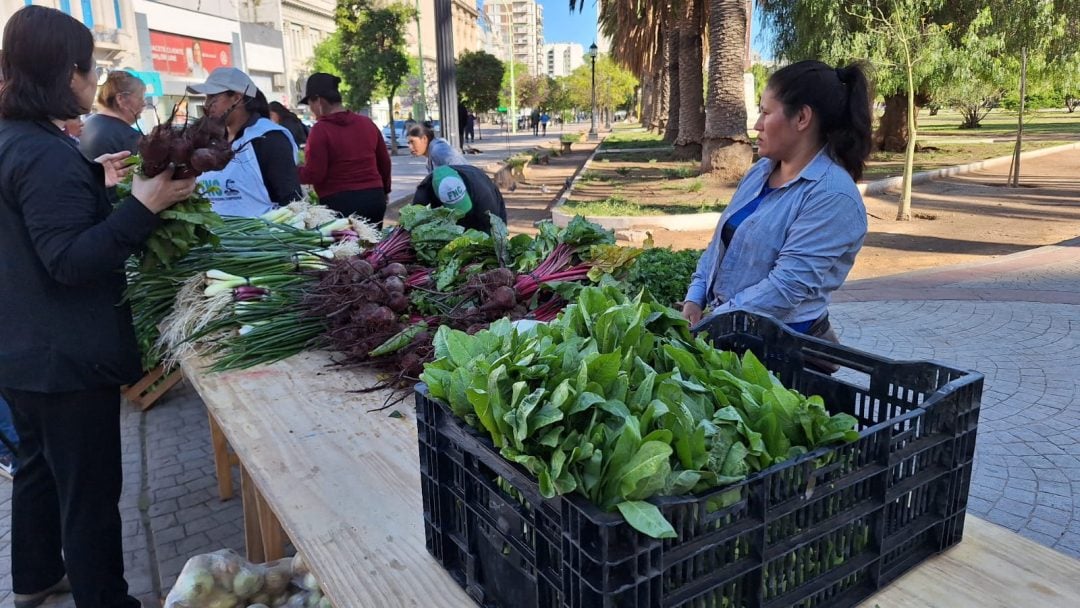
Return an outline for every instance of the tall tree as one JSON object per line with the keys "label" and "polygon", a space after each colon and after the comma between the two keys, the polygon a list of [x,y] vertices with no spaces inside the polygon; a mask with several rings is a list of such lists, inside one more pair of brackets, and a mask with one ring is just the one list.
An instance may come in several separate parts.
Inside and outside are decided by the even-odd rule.
{"label": "tall tree", "polygon": [[701,169],[702,173],[710,173],[725,181],[734,181],[741,178],[752,162],[753,153],[746,129],[747,115],[745,98],[744,59],[746,52],[746,40],[747,6],[745,0],[710,0],[709,29],[709,84]]}
{"label": "tall tree", "polygon": [[905,80],[902,90],[906,93],[907,127],[908,135],[905,150],[904,176],[901,198],[896,219],[906,221],[911,219],[911,183],[917,135],[915,117],[916,105],[917,75],[925,73],[935,58],[940,59],[945,51],[946,44],[943,29],[928,18],[941,0],[889,0],[887,6],[876,6],[869,2],[850,8],[851,13],[863,22],[863,31],[856,35],[854,41],[856,49],[875,59],[878,65],[894,68],[904,76]]}
{"label": "tall tree", "polygon": [[486,112],[497,108],[499,104],[499,97],[505,70],[503,62],[496,57],[484,51],[464,52],[457,60],[456,73],[459,93],[467,107],[478,113]]}
{"label": "tall tree", "polygon": [[[627,106],[632,100],[635,88],[639,82],[631,73],[606,55],[600,55],[596,61],[596,98],[598,109],[603,113],[609,113],[613,110]],[[586,63],[574,70],[565,80],[570,98],[574,106],[581,108],[590,108],[592,87],[591,64]]]}
{"label": "tall tree", "polygon": [[684,0],[679,4],[675,4],[678,13],[680,106],[679,111],[679,129],[675,144],[676,155],[686,159],[700,159],[702,150],[702,135],[705,129],[704,94],[704,83],[702,66],[704,65],[702,40],[704,0]]}
{"label": "tall tree", "polygon": [[341,33],[339,29],[315,46],[310,64],[312,72],[330,73],[343,79],[338,88],[344,98],[349,99],[349,86],[341,70]]}
{"label": "tall tree", "polygon": [[954,108],[962,114],[961,128],[971,129],[980,127],[981,120],[1001,101],[1008,80],[1009,62],[1005,52],[1005,32],[994,31],[992,13],[989,7],[984,7],[960,39],[958,44],[946,49],[945,65],[949,75],[934,94],[934,100]]}

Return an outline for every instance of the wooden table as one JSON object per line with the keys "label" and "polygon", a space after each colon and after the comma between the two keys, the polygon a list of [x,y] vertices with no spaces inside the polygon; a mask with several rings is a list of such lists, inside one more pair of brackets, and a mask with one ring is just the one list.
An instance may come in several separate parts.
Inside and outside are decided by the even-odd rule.
{"label": "wooden table", "polygon": [[[384,405],[387,392],[352,393],[373,386],[377,379],[369,373],[328,368],[329,356],[324,353],[306,353],[272,365],[228,374],[206,374],[196,358],[184,363],[184,372],[204,401],[209,413],[235,452],[243,469],[247,537],[256,543],[253,559],[272,557],[280,546],[275,519],[307,560],[336,608],[377,608],[407,606],[466,608],[475,605],[425,549],[414,405],[412,396],[386,411],[367,413]],[[948,608],[1031,607],[1059,608],[1080,606],[1080,562],[969,515],[964,541],[957,547],[930,560],[864,603],[867,608],[932,607]],[[396,410],[401,418],[387,415]]]}

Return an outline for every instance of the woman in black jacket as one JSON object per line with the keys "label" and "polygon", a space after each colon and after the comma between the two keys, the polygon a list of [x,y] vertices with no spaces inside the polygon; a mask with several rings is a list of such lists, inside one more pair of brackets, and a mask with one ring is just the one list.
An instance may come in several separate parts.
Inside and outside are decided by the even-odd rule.
{"label": "woman in black jacket", "polygon": [[192,194],[195,179],[171,180],[171,170],[150,181],[135,176],[131,196],[112,207],[107,190],[123,177],[123,152],[87,161],[59,125],[90,110],[102,74],[95,64],[92,32],[73,18],[54,9],[30,5],[14,13],[4,29],[3,82],[0,86],[0,303],[0,393],[10,403],[21,442],[12,494],[11,569],[16,608],[31,608],[42,604],[49,595],[71,590],[79,608],[137,608],[141,603],[129,595],[124,573],[119,506],[122,482],[120,434],[120,386],[135,381],[142,374],[129,308],[122,304],[125,260],[143,245],[158,224],[158,213]]}

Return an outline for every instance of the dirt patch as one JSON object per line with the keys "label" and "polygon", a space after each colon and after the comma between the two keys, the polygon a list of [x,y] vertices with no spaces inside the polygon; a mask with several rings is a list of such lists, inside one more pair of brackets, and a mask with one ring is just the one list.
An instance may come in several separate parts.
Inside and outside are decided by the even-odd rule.
{"label": "dirt patch", "polygon": [[652,152],[598,154],[575,186],[568,202],[567,212],[578,212],[592,216],[635,215],[633,216],[717,212],[726,206],[735,190],[734,184],[717,182],[709,177],[700,175],[700,163],[677,160],[669,149]]}
{"label": "dirt patch", "polygon": [[[899,195],[895,191],[865,198],[869,219],[869,233],[849,279],[869,278],[916,270],[984,260],[1062,241],[1080,235],[1080,179],[1075,172],[1080,163],[1080,151],[1073,150],[1026,161],[1022,164],[1022,188],[1005,188],[1007,166],[917,185],[913,193],[913,212],[917,217],[908,223],[895,221]],[[706,230],[693,232],[653,231],[654,239],[659,246],[671,246],[677,249],[704,248],[712,237],[714,226]]]}

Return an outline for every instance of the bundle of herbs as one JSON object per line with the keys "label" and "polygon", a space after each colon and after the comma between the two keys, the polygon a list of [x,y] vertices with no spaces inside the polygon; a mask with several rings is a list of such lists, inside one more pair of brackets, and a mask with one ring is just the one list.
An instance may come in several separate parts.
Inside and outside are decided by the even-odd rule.
{"label": "bundle of herbs", "polygon": [[694,493],[729,485],[775,463],[804,454],[818,446],[857,439],[856,420],[847,414],[830,415],[820,397],[807,397],[786,388],[749,352],[743,355],[717,350],[701,337],[694,337],[679,313],[643,295],[631,300],[615,287],[584,287],[556,321],[519,332],[505,319],[474,335],[441,326],[434,336],[435,361],[425,365],[422,377],[432,397],[443,401],[465,422],[486,432],[505,458],[522,466],[535,476],[545,498],[577,491],[604,510],[618,510],[634,528],[655,538],[674,538],[674,530],[649,498]]}

